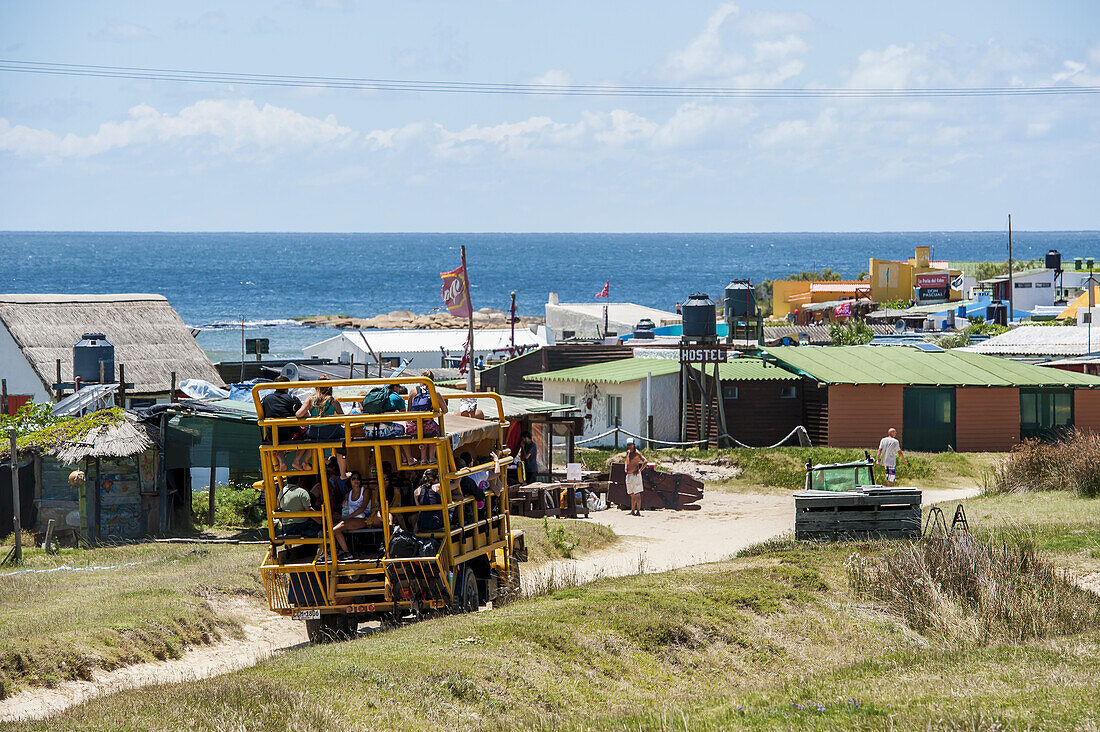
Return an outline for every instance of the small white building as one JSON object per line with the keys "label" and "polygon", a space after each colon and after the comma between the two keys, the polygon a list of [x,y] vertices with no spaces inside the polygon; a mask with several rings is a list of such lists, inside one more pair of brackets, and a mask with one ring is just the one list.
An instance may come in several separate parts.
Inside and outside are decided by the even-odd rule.
{"label": "small white building", "polygon": [[1078,308],[1076,325],[1058,326],[1022,325],[960,350],[993,355],[1022,360],[1044,360],[1054,357],[1083,356],[1100,352],[1100,323],[1094,324],[1090,321],[1100,316],[1100,307],[1091,308]]}
{"label": "small white building", "polygon": [[[409,361],[412,369],[439,368],[446,358],[461,358],[465,350],[468,331],[464,329],[425,330],[421,329],[343,331],[338,335],[304,348],[303,353],[308,357],[330,358],[335,362],[347,363],[353,358],[356,364],[376,364],[380,361],[387,366],[397,366],[403,361]],[[548,344],[545,332],[537,334],[526,328],[517,327],[514,332],[514,343],[511,329],[474,329],[473,356],[488,361],[501,360]]]}
{"label": "small white building", "polygon": [[584,303],[560,303],[557,293],[551,292],[545,308],[546,325],[555,340],[567,340],[571,338],[602,338],[612,335],[630,334],[641,319],[650,319],[656,327],[681,323],[681,316],[674,312],[670,312],[631,303],[600,302]]}
{"label": "small white building", "polygon": [[[526,380],[541,381],[543,386],[543,400],[550,402],[575,405],[584,422],[584,432],[575,436],[578,441],[601,434],[617,426],[635,435],[648,436],[647,415],[653,415],[653,439],[675,441],[680,439],[680,365],[678,360],[667,358],[645,358],[637,357],[525,376]],[[590,447],[615,445],[615,435],[608,436],[585,444]],[[624,447],[627,437],[620,436],[617,444]],[[647,380],[650,401],[647,402]]]}

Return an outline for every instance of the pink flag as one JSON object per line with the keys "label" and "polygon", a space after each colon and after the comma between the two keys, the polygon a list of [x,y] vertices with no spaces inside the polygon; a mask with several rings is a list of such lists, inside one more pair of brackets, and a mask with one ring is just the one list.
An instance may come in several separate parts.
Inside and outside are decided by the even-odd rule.
{"label": "pink flag", "polygon": [[609,298],[609,281],[605,281],[605,284],[602,289],[595,297],[598,298]]}
{"label": "pink flag", "polygon": [[852,314],[852,303],[850,300],[839,303],[834,309],[834,315],[838,317],[850,317]]}
{"label": "pink flag", "polygon": [[441,273],[441,277],[443,281],[442,290],[442,298],[445,306],[452,316],[468,318],[472,312],[467,274],[464,265],[452,271]]}

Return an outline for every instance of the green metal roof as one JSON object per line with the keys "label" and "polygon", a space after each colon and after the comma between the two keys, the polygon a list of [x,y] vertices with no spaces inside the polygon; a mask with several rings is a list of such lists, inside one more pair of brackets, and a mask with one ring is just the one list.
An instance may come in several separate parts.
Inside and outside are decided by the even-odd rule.
{"label": "green metal roof", "polygon": [[523,378],[530,381],[559,382],[575,381],[587,383],[601,383],[618,384],[644,379],[648,373],[657,376],[680,372],[680,362],[675,359],[651,358],[634,358],[624,359],[549,372],[528,375]]}
{"label": "green metal roof", "polygon": [[[774,364],[767,364],[759,358],[742,357],[730,359],[727,363],[719,364],[719,376],[721,381],[738,381],[761,380],[786,381],[797,381],[802,377]],[[707,374],[713,373],[713,366],[708,366]]]}
{"label": "green metal roof", "polygon": [[1053,368],[1036,366],[993,356],[956,350],[927,352],[906,346],[782,346],[767,348],[765,352],[782,364],[800,373],[825,383],[836,384],[884,384],[970,386],[1065,386],[1100,387],[1100,377]]}

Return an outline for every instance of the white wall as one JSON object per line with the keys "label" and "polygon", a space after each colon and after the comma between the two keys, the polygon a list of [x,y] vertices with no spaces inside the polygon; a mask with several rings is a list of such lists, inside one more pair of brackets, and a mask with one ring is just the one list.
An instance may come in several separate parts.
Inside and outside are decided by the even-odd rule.
{"label": "white wall", "polygon": [[1053,271],[1044,271],[1025,276],[1013,278],[1013,290],[1012,297],[1014,310],[1030,311],[1037,306],[1044,305],[1054,305]]}
{"label": "white wall", "polygon": [[0,321],[0,378],[6,379],[8,393],[16,395],[31,395],[34,402],[49,403],[53,401],[52,394],[46,389],[41,380],[21,351],[4,324]]}
{"label": "white wall", "polygon": [[[622,428],[634,434],[646,435],[645,379],[621,384],[586,384],[579,382],[543,382],[543,398],[549,401],[559,402],[564,394],[574,396],[585,427],[583,435],[577,435],[578,440],[596,436],[608,430],[607,417],[608,395],[622,397]],[[653,399],[654,439],[675,441],[679,439],[679,421],[678,404],[679,374],[669,374],[653,377],[651,389]],[[587,446],[613,446],[615,442],[614,434],[585,444]],[[619,447],[625,446],[626,436],[619,435]],[[591,397],[591,408],[586,402]]]}

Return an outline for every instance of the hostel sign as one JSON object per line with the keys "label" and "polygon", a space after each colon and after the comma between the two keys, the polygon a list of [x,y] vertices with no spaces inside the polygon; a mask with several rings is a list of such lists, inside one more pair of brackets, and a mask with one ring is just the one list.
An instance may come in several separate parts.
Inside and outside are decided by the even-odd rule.
{"label": "hostel sign", "polygon": [[725,363],[728,359],[729,350],[725,345],[709,346],[690,346],[680,345],[680,363]]}
{"label": "hostel sign", "polygon": [[946,272],[933,272],[914,275],[915,298],[917,302],[939,302],[949,300],[950,274]]}

